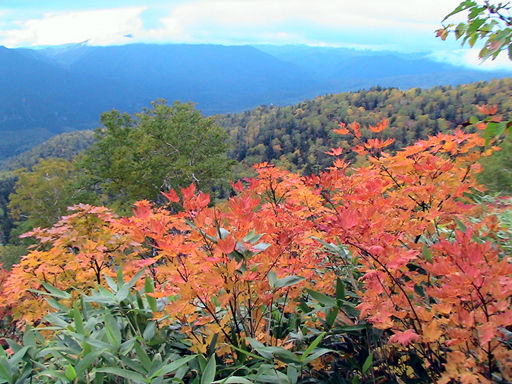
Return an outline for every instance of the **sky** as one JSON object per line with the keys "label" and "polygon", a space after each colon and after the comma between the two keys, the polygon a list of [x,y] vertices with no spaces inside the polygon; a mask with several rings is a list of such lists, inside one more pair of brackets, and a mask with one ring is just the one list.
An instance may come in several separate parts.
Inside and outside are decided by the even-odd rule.
{"label": "sky", "polygon": [[134,43],[177,43],[239,45],[252,44],[300,44],[409,52],[431,52],[431,57],[441,61],[484,69],[512,68],[511,62],[503,54],[494,61],[489,60],[482,64],[478,58],[478,49],[462,49],[452,36],[444,42],[435,37],[435,30],[441,26],[442,19],[458,5],[461,0],[166,0],[0,0],[0,44],[9,48],[30,47],[86,42],[92,45],[116,45]]}

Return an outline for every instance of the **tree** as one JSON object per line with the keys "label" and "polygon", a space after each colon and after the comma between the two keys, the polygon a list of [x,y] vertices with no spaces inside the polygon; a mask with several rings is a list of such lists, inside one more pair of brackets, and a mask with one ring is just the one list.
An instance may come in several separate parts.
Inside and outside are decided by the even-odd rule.
{"label": "tree", "polygon": [[215,183],[229,176],[232,163],[227,157],[227,133],[215,123],[213,118],[203,118],[191,103],[174,102],[172,106],[167,105],[165,100],[158,100],[152,103],[153,109],[145,109],[133,117],[115,110],[101,114],[101,122],[104,127],[96,130],[97,143],[92,146],[77,163],[89,174],[89,186],[105,194],[107,202],[122,211],[127,209],[136,201],[142,199],[158,200],[161,192],[195,183],[199,189],[209,191]]}
{"label": "tree", "polygon": [[32,171],[23,171],[19,173],[19,178],[14,187],[14,192],[9,197],[10,199],[9,208],[14,219],[19,220],[26,221],[28,225],[27,229],[38,227],[49,227],[58,221],[67,211],[67,207],[76,203],[76,192],[74,187],[73,181],[77,176],[76,171],[72,163],[63,159],[52,159],[48,160],[43,160],[33,167]]}
{"label": "tree", "polygon": [[450,33],[454,33],[457,40],[462,38],[462,46],[467,42],[472,48],[478,40],[485,40],[484,47],[480,50],[479,57],[484,60],[490,57],[494,60],[502,51],[508,50],[508,56],[512,61],[512,47],[511,43],[512,35],[512,18],[509,13],[510,8],[509,3],[504,3],[492,4],[487,0],[482,5],[472,0],[465,0],[457,8],[443,19],[443,22],[452,16],[464,11],[468,11],[468,18],[466,23],[462,22],[457,25],[450,24],[437,31],[437,36],[445,40]]}

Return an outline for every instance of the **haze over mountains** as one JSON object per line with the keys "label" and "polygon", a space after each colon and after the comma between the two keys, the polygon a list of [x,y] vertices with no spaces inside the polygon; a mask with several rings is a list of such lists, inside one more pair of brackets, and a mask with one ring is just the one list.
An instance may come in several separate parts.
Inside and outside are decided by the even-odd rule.
{"label": "haze over mountains", "polygon": [[287,105],[322,94],[357,90],[377,85],[403,88],[420,87],[425,88],[437,85],[453,85],[510,76],[510,73],[477,71],[436,62],[418,54],[401,54],[306,46],[253,46],[187,45],[147,45],[139,44],[103,47],[76,44],[35,50],[0,48],[0,160],[18,154],[59,133],[98,126],[99,113],[113,108],[132,113],[139,111],[158,98],[195,102],[205,115],[242,111],[263,104]]}

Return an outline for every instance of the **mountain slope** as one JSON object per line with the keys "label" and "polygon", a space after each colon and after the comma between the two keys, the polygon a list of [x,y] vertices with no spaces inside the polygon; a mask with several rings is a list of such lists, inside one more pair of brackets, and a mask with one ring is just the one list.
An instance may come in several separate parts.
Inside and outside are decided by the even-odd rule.
{"label": "mountain slope", "polygon": [[203,113],[208,115],[241,111],[261,105],[289,105],[320,95],[370,88],[375,85],[398,87],[402,89],[468,82],[506,76],[506,73],[490,73],[467,70],[431,61],[418,54],[411,55],[300,46],[268,47],[201,45],[148,45],[138,44],[121,46],[95,47],[84,44],[76,44],[37,50],[0,48],[0,160],[20,153],[58,133],[96,127],[101,112],[113,109],[134,113],[140,111],[158,98],[196,102]]}

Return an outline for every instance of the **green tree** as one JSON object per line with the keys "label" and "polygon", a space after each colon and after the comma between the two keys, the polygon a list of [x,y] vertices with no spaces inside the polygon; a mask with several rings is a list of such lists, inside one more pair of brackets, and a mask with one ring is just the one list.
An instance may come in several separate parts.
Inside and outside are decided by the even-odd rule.
{"label": "green tree", "polygon": [[78,192],[75,188],[75,181],[78,176],[74,165],[69,161],[62,159],[50,159],[48,160],[42,160],[32,168],[32,171],[19,171],[19,178],[14,187],[14,191],[9,197],[10,201],[8,206],[11,212],[11,216],[16,220],[26,222],[23,227],[29,229],[36,227],[49,227],[58,221],[67,211],[67,207],[78,203]]}
{"label": "green tree", "polygon": [[106,198],[106,203],[122,212],[130,209],[133,202],[142,199],[159,200],[160,192],[187,186],[194,182],[200,190],[211,191],[214,185],[229,176],[233,162],[227,158],[227,134],[224,129],[215,124],[213,118],[203,118],[191,103],[174,102],[171,107],[164,100],[158,100],[152,103],[153,109],[146,109],[132,116],[115,110],[103,113],[101,119],[103,127],[96,130],[97,141],[77,162],[86,172],[89,178],[88,187],[102,193]]}
{"label": "green tree", "polygon": [[502,150],[494,153],[492,155],[481,160],[484,170],[482,173],[478,174],[478,181],[485,185],[485,186],[490,192],[510,195],[512,192],[512,141],[508,136],[501,145]]}
{"label": "green tree", "polygon": [[455,34],[456,39],[462,39],[462,46],[467,42],[472,47],[480,40],[485,40],[484,46],[480,51],[479,56],[484,60],[490,57],[494,59],[503,51],[508,51],[508,56],[512,61],[512,47],[511,43],[512,35],[512,18],[509,13],[510,9],[510,3],[503,3],[493,4],[486,0],[482,4],[471,0],[465,0],[457,8],[444,18],[443,22],[452,16],[467,11],[467,22],[462,22],[457,25],[450,23],[437,31],[437,36],[445,40],[450,33]]}

